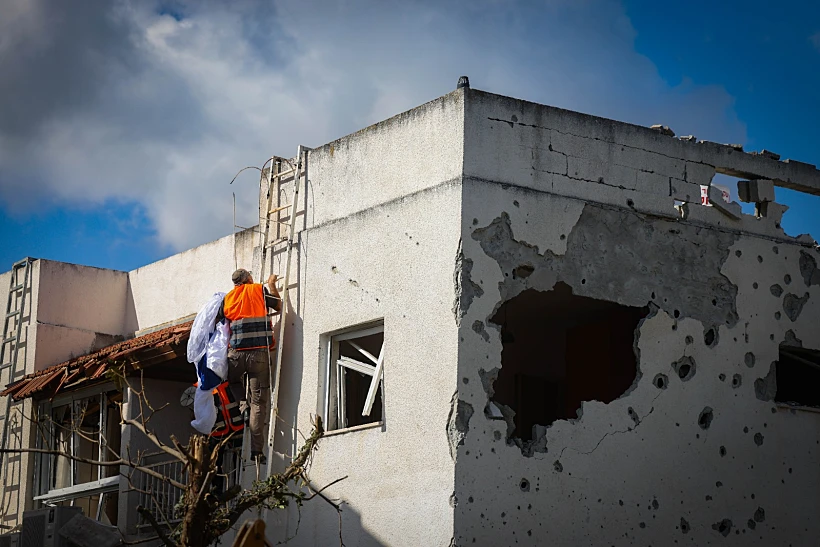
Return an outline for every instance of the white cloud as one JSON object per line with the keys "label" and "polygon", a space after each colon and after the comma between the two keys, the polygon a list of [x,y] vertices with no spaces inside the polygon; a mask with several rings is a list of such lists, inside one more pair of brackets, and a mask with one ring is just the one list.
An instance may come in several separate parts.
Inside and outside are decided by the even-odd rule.
{"label": "white cloud", "polygon": [[[180,250],[230,232],[232,190],[237,190],[238,223],[253,224],[256,211],[253,174],[244,174],[232,188],[226,184],[240,167],[261,164],[269,154],[292,155],[298,143],[314,147],[451,91],[460,75],[469,74],[473,87],[645,125],[662,122],[678,132],[724,142],[744,142],[745,127],[734,114],[732,97],[722,88],[685,81],[675,86],[664,81],[651,61],[634,51],[634,30],[619,4],[605,0],[581,2],[551,1],[536,6],[481,0],[462,6],[421,2],[252,2],[180,4],[181,21],[146,3],[102,3],[75,14],[56,0],[50,5],[14,1],[20,28],[0,23],[0,70],[16,78],[0,85],[0,102],[17,105],[14,112],[0,111],[0,198],[20,209],[49,198],[58,203],[100,203],[109,197],[143,202],[162,242]],[[27,62],[19,61],[9,50],[22,51]],[[35,29],[54,28],[43,38]],[[62,25],[53,28],[54,17],[62,18]]]}

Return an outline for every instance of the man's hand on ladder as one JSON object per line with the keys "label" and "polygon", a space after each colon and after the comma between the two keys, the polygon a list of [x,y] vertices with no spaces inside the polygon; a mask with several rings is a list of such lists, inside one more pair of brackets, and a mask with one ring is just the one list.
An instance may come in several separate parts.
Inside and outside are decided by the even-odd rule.
{"label": "man's hand on ladder", "polygon": [[279,291],[276,287],[276,281],[278,280],[278,276],[275,274],[271,274],[268,278],[266,283],[268,288],[270,292],[274,297],[279,298],[280,296]]}

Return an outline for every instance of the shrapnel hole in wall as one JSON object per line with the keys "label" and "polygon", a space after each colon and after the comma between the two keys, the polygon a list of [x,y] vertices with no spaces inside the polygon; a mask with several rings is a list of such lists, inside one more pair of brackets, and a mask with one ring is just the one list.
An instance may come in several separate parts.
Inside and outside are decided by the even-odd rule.
{"label": "shrapnel hole in wall", "polygon": [[775,367],[776,384],[775,401],[797,406],[820,407],[820,351],[799,347],[786,343],[780,343],[779,357]]}
{"label": "shrapnel hole in wall", "polygon": [[611,302],[573,295],[570,286],[560,282],[550,291],[526,290],[503,304],[490,321],[499,326],[502,343],[502,367],[493,385],[494,393],[492,401],[513,409],[515,427],[510,436],[524,442],[534,440],[534,425],[548,426],[557,420],[575,418],[583,401],[595,400],[607,403],[617,399],[632,386],[637,374],[637,361],[634,348],[635,332],[639,323],[649,312],[648,308],[627,307]]}

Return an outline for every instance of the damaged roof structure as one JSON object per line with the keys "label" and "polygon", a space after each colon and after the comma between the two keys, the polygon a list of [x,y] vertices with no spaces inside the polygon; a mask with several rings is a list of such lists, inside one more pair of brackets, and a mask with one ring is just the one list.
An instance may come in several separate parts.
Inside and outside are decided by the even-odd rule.
{"label": "damaged roof structure", "polygon": [[[347,545],[635,545],[685,543],[696,545],[810,545],[820,533],[820,410],[820,254],[813,237],[786,235],[780,224],[787,207],[776,202],[778,187],[820,196],[820,172],[812,165],[674,134],[667,129],[641,127],[462,87],[431,102],[307,152],[305,189],[292,212],[279,207],[289,196],[276,196],[277,222],[296,214],[298,232],[291,266],[288,320],[273,460],[286,461],[317,413],[328,427],[309,473],[316,485],[334,482],[324,494],[344,502],[340,525]],[[43,261],[34,262],[26,380],[13,386],[35,385],[37,372],[134,334],[193,314],[215,292],[227,288],[234,267],[261,268],[260,236],[251,228],[131,272],[110,272]],[[339,515],[327,505],[308,504],[267,514],[269,537],[301,546],[338,543]],[[739,197],[755,205],[755,214],[745,214],[737,203],[723,201],[714,175],[736,177]],[[52,387],[81,368],[92,376],[101,368],[76,360],[45,373]],[[283,274],[286,243],[274,237],[264,269]],[[61,304],[46,297],[58,279],[69,281]],[[180,395],[185,383],[161,384],[169,400]],[[260,205],[269,203],[266,180],[260,183]],[[369,409],[369,386],[379,386]],[[26,506],[36,506],[22,484]]]}
{"label": "damaged roof structure", "polygon": [[[146,368],[175,358],[184,357],[192,321],[180,325],[168,327],[123,341],[26,375],[21,379],[8,385],[4,390],[0,391],[0,396],[10,396],[17,400],[41,394],[50,398],[62,392],[76,389],[106,378],[106,373],[110,368],[120,366],[124,367],[123,373],[127,375]],[[163,376],[173,376],[166,371]]]}

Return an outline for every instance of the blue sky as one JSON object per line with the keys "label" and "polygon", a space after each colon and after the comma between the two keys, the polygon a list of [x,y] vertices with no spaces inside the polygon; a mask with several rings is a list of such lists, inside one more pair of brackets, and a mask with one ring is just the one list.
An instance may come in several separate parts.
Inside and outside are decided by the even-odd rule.
{"label": "blue sky", "polygon": [[[747,150],[769,149],[785,157],[819,165],[820,9],[807,2],[701,2],[669,3],[603,0],[526,2],[475,0],[470,3],[413,1],[398,2],[252,1],[153,2],[93,0],[71,8],[55,0],[0,0],[0,68],[5,76],[0,87],[0,211],[0,271],[26,255],[118,269],[132,269],[231,232],[231,190],[237,191],[239,224],[254,224],[255,179],[248,173],[230,188],[228,181],[241,166],[261,164],[269,154],[292,155],[297,144],[319,145],[451,91],[460,74],[470,75],[472,87],[643,125],[666,123],[679,135],[694,134],[702,139],[743,144]],[[778,200],[792,207],[782,222],[788,234],[820,233],[820,198],[778,189]]]}

